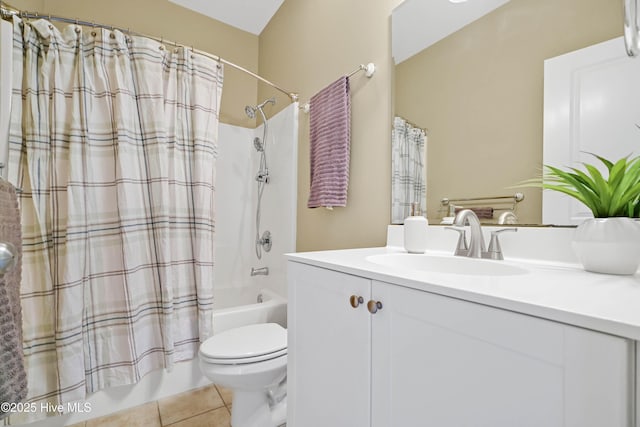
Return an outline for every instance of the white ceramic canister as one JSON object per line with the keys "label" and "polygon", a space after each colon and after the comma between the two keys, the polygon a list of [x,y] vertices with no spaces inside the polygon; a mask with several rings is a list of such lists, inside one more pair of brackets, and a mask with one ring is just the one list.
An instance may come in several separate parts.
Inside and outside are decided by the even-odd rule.
{"label": "white ceramic canister", "polygon": [[425,253],[427,246],[427,228],[428,222],[426,218],[418,213],[414,204],[412,208],[412,215],[406,218],[404,222],[404,247],[407,252],[412,253]]}
{"label": "white ceramic canister", "polygon": [[613,217],[609,218],[597,218],[587,219],[577,227],[572,244],[578,258],[587,271],[609,274],[626,275],[632,275],[636,272],[640,263],[640,222],[624,217]]}

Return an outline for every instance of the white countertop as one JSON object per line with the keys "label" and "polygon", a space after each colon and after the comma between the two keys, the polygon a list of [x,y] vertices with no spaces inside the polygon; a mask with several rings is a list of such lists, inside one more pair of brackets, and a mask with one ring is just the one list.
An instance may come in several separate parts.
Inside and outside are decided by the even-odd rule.
{"label": "white countertop", "polygon": [[[389,267],[366,261],[367,256],[389,253],[401,253],[402,249],[395,247],[384,247],[286,254],[288,260],[386,282],[547,319],[640,341],[640,274],[629,276],[619,276],[590,273],[573,264],[534,262],[522,260],[488,261],[516,265],[527,270],[527,274],[508,276],[475,276],[456,274],[446,274]],[[427,251],[428,255],[451,256],[451,252]]]}

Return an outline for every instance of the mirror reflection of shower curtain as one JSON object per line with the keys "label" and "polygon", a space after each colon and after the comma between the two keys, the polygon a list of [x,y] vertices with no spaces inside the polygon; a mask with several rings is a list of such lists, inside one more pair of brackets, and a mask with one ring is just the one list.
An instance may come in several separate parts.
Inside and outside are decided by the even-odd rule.
{"label": "mirror reflection of shower curtain", "polygon": [[[151,40],[104,29],[69,26],[59,31],[45,19],[28,23],[14,17],[13,96],[7,177],[23,191],[20,196],[24,247],[22,293],[25,362],[28,374],[29,402],[57,404],[85,399],[87,394],[103,388],[134,383],[153,369],[169,368],[176,362],[196,357],[200,341],[211,335],[215,222],[214,199],[218,119],[223,76],[221,64],[185,49],[169,50]],[[47,414],[36,412],[33,419]]]}
{"label": "mirror reflection of shower curtain", "polygon": [[425,130],[415,127],[400,117],[394,117],[392,133],[392,224],[403,224],[405,218],[411,215],[411,208],[414,203],[422,215],[426,216],[426,160],[425,156],[427,139]]}
{"label": "mirror reflection of shower curtain", "polygon": [[640,55],[640,26],[638,4],[638,0],[624,0],[624,40],[628,56],[636,56]]}

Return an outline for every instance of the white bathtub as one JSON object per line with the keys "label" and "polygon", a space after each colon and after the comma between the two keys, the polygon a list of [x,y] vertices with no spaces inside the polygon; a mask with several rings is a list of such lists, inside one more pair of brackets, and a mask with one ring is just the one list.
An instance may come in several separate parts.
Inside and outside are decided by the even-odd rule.
{"label": "white bathtub", "polygon": [[287,324],[287,303],[286,299],[267,289],[263,289],[256,293],[247,294],[246,290],[230,290],[225,290],[225,294],[223,298],[219,297],[215,301],[222,300],[223,304],[220,308],[214,309],[213,318],[213,333],[216,334],[229,329],[250,324],[265,323],[277,323],[286,328]]}

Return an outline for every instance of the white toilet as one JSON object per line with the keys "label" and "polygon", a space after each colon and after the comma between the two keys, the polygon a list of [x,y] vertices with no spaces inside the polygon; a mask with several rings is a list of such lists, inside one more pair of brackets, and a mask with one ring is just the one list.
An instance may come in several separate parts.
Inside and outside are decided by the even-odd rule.
{"label": "white toilet", "polygon": [[286,379],[287,357],[287,330],[275,323],[266,323],[239,327],[222,332],[208,339],[201,345],[199,353],[199,363],[203,374],[214,383],[233,390],[233,401],[231,415],[231,427],[277,427],[286,423]]}

